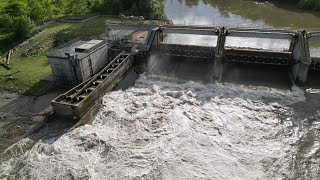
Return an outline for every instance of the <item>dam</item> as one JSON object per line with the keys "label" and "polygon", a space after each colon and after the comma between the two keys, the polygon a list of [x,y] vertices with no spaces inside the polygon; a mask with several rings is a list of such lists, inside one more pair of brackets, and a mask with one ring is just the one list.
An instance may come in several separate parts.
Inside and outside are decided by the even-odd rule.
{"label": "dam", "polygon": [[[138,67],[144,71],[148,71],[148,61],[152,55],[174,57],[180,57],[207,62],[211,73],[208,77],[207,82],[220,82],[224,75],[224,68],[228,63],[245,64],[256,64],[265,66],[267,68],[277,66],[287,69],[289,78],[294,83],[302,85],[307,82],[309,71],[320,71],[320,56],[311,56],[309,43],[314,42],[320,42],[320,32],[311,32],[304,30],[299,31],[270,29],[236,28],[205,26],[173,25],[168,20],[160,24],[153,20],[148,25],[140,21],[140,24],[124,22],[120,23],[113,23],[107,20],[106,25],[106,38],[109,44],[107,50],[104,54],[108,54],[109,64],[91,78],[89,78],[69,91],[52,101],[52,105],[56,113],[58,114],[80,119],[103,93],[111,90],[118,83],[119,83],[129,69],[134,67]],[[210,36],[212,41],[211,46],[206,45],[184,44],[172,41],[168,43],[164,41],[165,37],[172,34],[177,35],[191,35]],[[246,38],[253,42],[257,41],[261,41],[260,47],[242,47],[238,44],[229,45],[228,40],[233,38]],[[132,37],[145,31],[144,41],[138,43],[123,41],[127,36]],[[282,44],[282,47],[265,48],[263,44],[264,40],[272,44]],[[118,33],[125,35],[118,35]]]}
{"label": "dam", "polygon": [[[299,84],[292,76],[293,68],[292,59],[290,49],[291,39],[280,39],[227,37],[225,43],[224,59],[222,60],[221,83],[214,76],[214,60],[218,39],[217,35],[164,34],[162,43],[178,51],[171,51],[163,46],[162,50],[154,44],[149,51],[143,51],[142,45],[146,43],[149,31],[111,30],[109,37],[103,39],[108,46],[108,56],[105,62],[114,62],[115,66],[111,65],[102,67],[95,76],[86,79],[76,87],[58,97],[56,103],[59,116],[34,135],[47,134],[39,140],[33,141],[34,136],[24,139],[9,149],[0,164],[0,179],[231,179],[319,179],[320,175],[319,147],[320,127],[320,105],[319,74],[317,60],[319,56],[318,44],[310,41],[310,54],[312,61],[309,70],[306,83]],[[201,26],[215,28],[258,29],[277,30],[302,33],[301,29],[306,29],[307,33],[319,31],[320,25],[319,17],[313,14],[279,7],[269,2],[262,2],[235,0],[165,0],[165,15],[180,27]],[[244,59],[243,50],[259,58],[260,51],[279,52],[274,64],[226,61],[227,49],[236,51],[234,58],[238,61]],[[91,97],[96,98],[96,106],[90,109],[83,118],[89,117],[91,121],[82,126],[72,129],[64,127],[63,123],[82,115],[79,110],[86,104],[90,106]],[[127,89],[123,87],[133,75],[133,83]],[[92,73],[90,66],[85,66],[83,75]],[[115,90],[108,93],[109,89],[99,90],[98,84]],[[273,86],[288,83],[284,88],[273,88]],[[131,67],[124,73],[120,67]],[[112,79],[112,83],[106,79],[106,75]],[[262,60],[271,59],[263,55]],[[238,78],[245,78],[239,84]],[[281,61],[290,65],[280,65]],[[155,28],[161,28],[163,22]],[[259,81],[266,81],[267,86]],[[309,82],[319,82],[316,85]],[[118,67],[119,62],[124,64]],[[113,23],[118,26],[123,24]]]}

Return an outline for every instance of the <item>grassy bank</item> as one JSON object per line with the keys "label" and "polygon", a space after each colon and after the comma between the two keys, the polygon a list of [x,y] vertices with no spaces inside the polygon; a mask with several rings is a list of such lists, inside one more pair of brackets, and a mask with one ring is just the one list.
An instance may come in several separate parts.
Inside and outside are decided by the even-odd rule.
{"label": "grassy bank", "polygon": [[135,0],[104,0],[100,1],[86,0],[80,2],[63,0],[59,1],[38,1],[16,0],[12,1],[4,0],[0,0],[0,11],[2,16],[0,26],[0,50],[4,56],[7,51],[15,47],[25,40],[40,29],[44,29],[45,31],[14,52],[10,61],[10,70],[5,69],[3,66],[0,66],[0,90],[8,90],[30,95],[38,95],[45,91],[49,84],[42,79],[51,74],[50,66],[47,57],[47,53],[55,47],[63,43],[78,37],[85,38],[97,37],[105,32],[105,21],[111,17],[101,17],[81,23],[59,23],[55,22],[35,30],[35,22],[60,15],[78,15],[80,16],[89,12],[99,12],[103,14],[109,13],[119,15],[120,11],[126,14],[144,15],[149,17],[154,16],[162,16],[164,11],[162,1],[152,0],[139,1],[138,5]]}
{"label": "grassy bank", "polygon": [[[10,70],[5,69],[4,67],[0,66],[0,90],[8,90],[28,95],[41,95],[50,88],[51,84],[43,79],[44,78],[51,75],[51,71],[49,63],[48,64],[47,53],[50,51],[56,46],[60,44],[78,37],[87,38],[94,36],[98,37],[100,35],[105,32],[105,21],[111,17],[99,17],[82,23],[63,23],[55,22],[48,25],[44,27],[45,32],[38,36],[32,40],[26,45],[18,50],[14,52],[12,60],[10,62]],[[43,48],[43,50],[32,52],[32,55],[26,57],[22,57],[21,54],[27,49],[31,47],[38,42],[38,46]],[[6,75],[11,74],[17,72],[19,73],[14,74],[13,79],[9,79]]]}
{"label": "grassy bank", "polygon": [[[35,95],[39,94],[43,87],[44,88],[45,82],[40,82],[43,78],[51,73],[50,67],[46,57],[41,55],[40,57],[36,57],[20,58],[13,60],[10,64],[11,70],[6,70],[3,68],[0,69],[0,73],[2,76],[0,82],[0,89],[18,92],[22,94]],[[3,75],[8,75],[16,72],[11,79]],[[44,83],[43,85],[40,84]]]}
{"label": "grassy bank", "polygon": [[[69,28],[68,24],[59,24],[53,24],[45,28],[45,32],[39,35],[24,46],[19,49],[13,53],[9,66],[12,69],[8,70],[2,66],[0,66],[0,90],[7,90],[17,92],[21,94],[32,95],[39,95],[44,92],[49,85],[49,82],[43,80],[43,78],[51,74],[51,70],[46,55],[49,49],[51,49],[53,45],[53,39],[48,45],[49,40],[48,37],[53,37],[62,30]],[[35,43],[38,43],[40,47],[49,46],[38,52],[33,56],[23,57],[22,54],[25,50],[32,47]],[[11,74],[13,74],[12,78],[9,78]]]}

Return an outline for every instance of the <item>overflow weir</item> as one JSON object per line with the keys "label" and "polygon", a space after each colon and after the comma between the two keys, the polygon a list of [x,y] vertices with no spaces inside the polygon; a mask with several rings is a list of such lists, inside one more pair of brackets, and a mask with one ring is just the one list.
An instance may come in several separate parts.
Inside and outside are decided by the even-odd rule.
{"label": "overflow weir", "polygon": [[[158,25],[154,21],[149,24],[139,23],[111,23],[108,21],[105,35],[108,42],[108,51],[110,62],[99,72],[67,92],[61,95],[52,101],[52,105],[54,110],[57,115],[69,116],[76,119],[82,118],[94,104],[96,100],[106,92],[111,91],[121,80],[129,69],[133,67],[141,67],[145,72],[148,60],[152,54],[158,54],[161,56],[173,56],[190,58],[202,60],[211,61],[213,68],[212,79],[219,82],[222,78],[223,74],[223,66],[227,63],[237,63],[260,64],[267,66],[279,66],[288,68],[292,80],[298,84],[303,84],[307,82],[309,71],[320,71],[320,56],[313,56],[310,52],[309,42],[320,42],[320,32],[309,32],[305,30],[298,31],[288,30],[262,29],[240,28],[215,27],[211,26],[197,26],[175,25],[164,23],[164,25]],[[244,38],[266,39],[270,41],[285,40],[289,42],[288,48],[284,50],[242,47],[234,46],[228,46],[227,43],[229,37]],[[164,41],[167,34],[199,35],[212,36],[216,41],[213,46],[202,46],[191,44],[168,43]],[[129,33],[131,37],[135,34],[146,34],[144,38],[143,42],[126,42],[123,40],[128,38]],[[123,36],[124,32],[130,32]],[[116,37],[121,36],[121,38]]]}

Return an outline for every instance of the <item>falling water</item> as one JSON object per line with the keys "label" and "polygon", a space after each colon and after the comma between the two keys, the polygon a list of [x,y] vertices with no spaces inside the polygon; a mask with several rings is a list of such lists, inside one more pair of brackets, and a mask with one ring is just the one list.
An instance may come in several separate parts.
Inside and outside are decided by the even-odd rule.
{"label": "falling water", "polygon": [[[29,150],[18,157],[9,159],[1,163],[0,170],[0,178],[10,177],[14,179],[180,179],[292,179],[296,178],[309,179],[316,179],[319,175],[319,142],[314,142],[310,149],[303,152],[303,156],[311,161],[308,166],[298,156],[301,143],[306,137],[306,129],[297,124],[294,114],[293,104],[305,101],[304,92],[297,87],[292,87],[292,91],[281,91],[269,88],[260,87],[250,88],[242,86],[214,84],[205,85],[193,82],[181,82],[177,83],[173,80],[153,75],[146,76],[142,75],[134,86],[124,91],[117,91],[107,94],[103,99],[103,106],[92,123],[81,127],[63,135],[58,139],[51,139],[38,142]],[[320,122],[313,122],[311,132],[319,134]]]}

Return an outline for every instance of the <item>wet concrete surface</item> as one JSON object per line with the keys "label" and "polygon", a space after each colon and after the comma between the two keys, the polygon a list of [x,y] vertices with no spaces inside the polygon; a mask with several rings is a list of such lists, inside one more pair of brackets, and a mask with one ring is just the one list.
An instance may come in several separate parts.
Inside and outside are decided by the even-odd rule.
{"label": "wet concrete surface", "polygon": [[290,78],[290,68],[287,66],[278,66],[255,64],[233,63],[224,63],[223,65],[222,82],[229,83],[243,84],[250,86],[262,86],[275,88],[288,90],[293,85]]}
{"label": "wet concrete surface", "polygon": [[38,123],[45,119],[48,114],[52,111],[50,102],[53,99],[66,89],[54,89],[54,90],[44,95],[39,97],[35,97],[20,95],[16,93],[9,92],[3,91],[0,94],[0,152],[2,152],[8,147],[16,142],[23,137],[23,135],[31,129]]}

